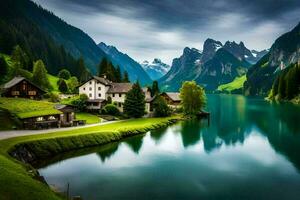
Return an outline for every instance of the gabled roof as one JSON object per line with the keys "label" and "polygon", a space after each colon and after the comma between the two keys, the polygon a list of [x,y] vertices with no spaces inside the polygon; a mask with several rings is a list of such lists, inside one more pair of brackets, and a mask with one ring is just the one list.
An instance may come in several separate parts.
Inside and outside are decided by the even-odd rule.
{"label": "gabled roof", "polygon": [[111,81],[105,78],[96,76],[93,76],[89,78],[89,79],[78,86],[76,87],[78,88],[90,81],[94,79],[98,81],[106,86],[110,86],[112,83]]}
{"label": "gabled roof", "polygon": [[47,92],[41,88],[30,81],[24,77],[20,76],[17,76],[15,77],[3,85],[1,87],[2,90],[5,90],[9,89],[22,81],[25,80],[39,89],[44,92]]}
{"label": "gabled roof", "polygon": [[130,83],[111,83],[111,87],[109,89],[107,93],[126,93],[130,90],[132,89],[132,84]]}
{"label": "gabled roof", "polygon": [[181,101],[180,96],[179,95],[181,94],[174,92],[165,92],[161,94],[164,95],[164,94],[168,96],[172,101]]}
{"label": "gabled roof", "polygon": [[93,80],[94,79],[100,82],[105,85],[110,85],[113,83],[111,81],[105,78],[96,76],[93,76]]}

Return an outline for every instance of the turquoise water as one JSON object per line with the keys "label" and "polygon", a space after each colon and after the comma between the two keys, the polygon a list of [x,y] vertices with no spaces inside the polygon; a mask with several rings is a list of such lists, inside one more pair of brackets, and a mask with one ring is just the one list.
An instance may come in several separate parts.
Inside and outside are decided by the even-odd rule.
{"label": "turquoise water", "polygon": [[210,126],[206,121],[192,121],[182,122],[164,129],[154,131],[99,148],[82,151],[74,152],[54,158],[42,164],[39,170],[49,184],[64,191],[69,182],[71,195],[81,195],[85,200],[128,199],[223,199],[300,199],[300,108],[289,104],[274,105],[259,99],[248,99],[242,96],[210,95],[208,99],[207,110],[211,112]]}

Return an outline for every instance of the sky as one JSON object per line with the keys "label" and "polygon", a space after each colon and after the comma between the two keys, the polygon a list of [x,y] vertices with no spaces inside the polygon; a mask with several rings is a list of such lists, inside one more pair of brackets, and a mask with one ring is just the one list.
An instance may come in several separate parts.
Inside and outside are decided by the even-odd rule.
{"label": "sky", "polygon": [[243,41],[246,47],[250,49],[262,50],[270,48],[272,44],[279,36],[295,27],[300,21],[300,0],[33,0],[59,17],[68,23],[79,28],[85,32],[97,43],[103,42],[109,45],[115,46],[122,52],[127,54],[139,62],[146,60],[151,61],[155,58],[159,58],[167,64],[171,64],[173,59],[181,55],[184,47],[193,47],[201,50],[204,42],[208,38],[218,40],[224,43],[228,40],[238,42]]}

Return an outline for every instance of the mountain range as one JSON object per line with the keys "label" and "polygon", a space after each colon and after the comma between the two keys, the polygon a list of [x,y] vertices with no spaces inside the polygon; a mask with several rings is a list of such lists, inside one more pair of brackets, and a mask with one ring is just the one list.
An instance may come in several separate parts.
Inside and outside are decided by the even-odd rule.
{"label": "mountain range", "polygon": [[256,52],[253,54],[250,50],[246,48],[243,42],[238,43],[227,41],[224,45],[219,41],[208,38],[204,43],[203,47],[203,51],[193,48],[186,47],[183,51],[183,53],[180,57],[173,60],[171,68],[169,72],[159,80],[160,85],[162,86],[164,90],[174,91],[178,91],[183,81],[188,80],[194,80],[198,83],[204,86],[207,91],[215,91],[219,85],[231,82],[237,77],[245,74],[252,63],[257,61],[266,51],[262,52]]}
{"label": "mountain range", "polygon": [[143,68],[148,74],[152,80],[157,80],[166,74],[170,69],[170,65],[163,63],[160,59],[156,58],[151,62],[147,61],[146,60],[141,63],[140,63]]}
{"label": "mountain range", "polygon": [[139,63],[137,62],[126,54],[123,53],[119,51],[116,47],[109,45],[107,45],[103,42],[102,42],[98,44],[98,47],[103,51],[104,51],[107,56],[108,59],[111,60],[115,67],[116,65],[120,66],[122,72],[127,71],[129,75],[129,78],[131,82],[138,80],[143,85],[151,83],[152,80]]}

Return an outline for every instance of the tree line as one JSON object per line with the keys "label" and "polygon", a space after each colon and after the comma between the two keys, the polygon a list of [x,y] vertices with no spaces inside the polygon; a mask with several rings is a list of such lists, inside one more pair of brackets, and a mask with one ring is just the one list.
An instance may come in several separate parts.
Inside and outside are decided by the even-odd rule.
{"label": "tree line", "polygon": [[270,95],[270,99],[285,100],[290,100],[294,98],[296,96],[300,94],[300,64],[292,64],[288,67],[278,75],[273,84],[272,89]]}
{"label": "tree line", "polygon": [[125,69],[123,73],[121,71],[120,66],[115,67],[107,58],[103,58],[99,64],[98,67],[98,75],[99,77],[103,77],[105,75],[107,79],[111,80],[110,81],[119,83],[123,82],[125,83],[130,82],[129,80],[129,76],[127,71]]}

